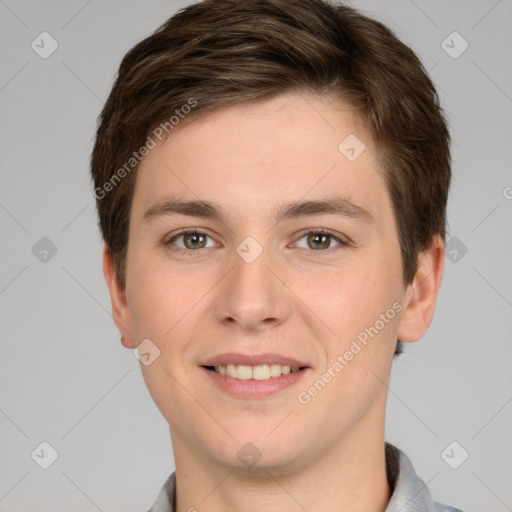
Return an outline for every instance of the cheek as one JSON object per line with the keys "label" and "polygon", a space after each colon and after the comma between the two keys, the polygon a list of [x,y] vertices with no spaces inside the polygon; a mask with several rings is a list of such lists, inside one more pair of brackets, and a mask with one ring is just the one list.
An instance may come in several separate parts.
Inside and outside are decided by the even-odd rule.
{"label": "cheek", "polygon": [[[338,432],[340,428],[350,428],[350,423],[365,416],[371,404],[386,391],[381,382],[389,371],[396,342],[396,334],[400,311],[400,272],[394,267],[400,263],[389,264],[386,258],[375,258],[364,262],[362,257],[358,263],[332,272],[324,279],[311,281],[304,279],[302,292],[312,299],[308,304],[322,320],[335,334],[328,334],[321,337],[322,349],[326,357],[312,379],[304,385],[301,405],[310,400],[307,410],[313,412],[313,417],[323,417],[324,425],[333,432]],[[322,287],[313,286],[314,282]]]}
{"label": "cheek", "polygon": [[180,280],[180,276],[174,271],[163,272],[161,264],[150,257],[139,254],[132,254],[132,258],[127,263],[127,297],[134,331],[137,341],[149,338],[159,345],[165,336],[183,314],[190,288]]}
{"label": "cheek", "polygon": [[369,251],[365,254],[354,254],[341,265],[335,267],[331,266],[320,272],[316,269],[314,273],[303,272],[295,279],[293,288],[298,297],[302,298],[310,312],[309,316],[325,328],[325,340],[330,339],[334,349],[338,350],[363,330],[376,322],[392,305],[400,297],[401,275],[399,271],[399,262],[383,257],[376,256],[377,251]]}
{"label": "cheek", "polygon": [[191,338],[191,329],[197,322],[195,305],[203,294],[198,288],[196,279],[188,273],[180,273],[176,268],[172,269],[153,258],[142,255],[133,254],[127,266],[127,294],[134,335],[137,344],[148,338],[158,347],[158,356],[147,366],[141,363],[141,371],[149,392],[158,408],[166,418],[170,411],[183,410],[184,399],[178,382],[183,381],[184,364],[183,357],[187,344]]}
{"label": "cheek", "polygon": [[127,294],[134,333],[138,342],[146,338],[152,339],[174,367],[182,361],[182,355],[186,350],[187,344],[193,339],[198,327],[204,320],[207,308],[211,307],[208,295],[218,279],[217,273],[212,269],[191,269],[189,264],[178,265],[161,255],[147,254],[135,254],[127,266]]}

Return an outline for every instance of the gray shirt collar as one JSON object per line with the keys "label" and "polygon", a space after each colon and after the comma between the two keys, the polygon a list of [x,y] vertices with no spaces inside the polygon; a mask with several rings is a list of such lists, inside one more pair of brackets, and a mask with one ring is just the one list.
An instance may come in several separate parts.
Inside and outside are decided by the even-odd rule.
{"label": "gray shirt collar", "polygon": [[[386,466],[387,476],[391,489],[392,495],[385,512],[462,512],[459,510],[433,501],[428,487],[417,475],[409,459],[401,450],[386,442]],[[176,487],[175,472],[173,472],[166,481],[160,491],[155,502],[148,512],[175,512],[176,500]]]}

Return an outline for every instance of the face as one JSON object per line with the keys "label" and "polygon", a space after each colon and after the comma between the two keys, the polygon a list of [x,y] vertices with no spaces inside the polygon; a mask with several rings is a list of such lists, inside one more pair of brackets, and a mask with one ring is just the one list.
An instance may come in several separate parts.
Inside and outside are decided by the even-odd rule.
{"label": "face", "polygon": [[170,425],[175,454],[190,452],[219,465],[251,470],[246,461],[259,459],[254,469],[290,470],[336,450],[346,440],[365,435],[383,426],[386,389],[381,380],[387,380],[402,317],[407,304],[396,224],[387,190],[378,169],[370,138],[347,104],[288,94],[270,100],[224,108],[178,129],[145,157],[139,168],[130,218],[125,297],[126,303],[119,311],[131,347],[149,339],[151,364],[140,367],[154,401]]}

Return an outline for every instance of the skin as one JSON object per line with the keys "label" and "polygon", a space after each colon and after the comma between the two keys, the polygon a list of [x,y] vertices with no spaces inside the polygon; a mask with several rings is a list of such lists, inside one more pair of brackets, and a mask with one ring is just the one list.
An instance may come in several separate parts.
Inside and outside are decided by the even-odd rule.
{"label": "skin", "polygon": [[[341,101],[290,93],[256,103],[226,107],[181,126],[146,156],[139,168],[131,211],[125,289],[120,288],[109,251],[104,247],[104,274],[111,294],[114,319],[123,336],[123,345],[132,350],[147,337],[160,349],[160,356],[141,370],[154,401],[169,423],[177,474],[178,511],[284,511],[338,511],[342,502],[344,512],[384,511],[390,497],[384,458],[384,422],[388,381],[397,337],[406,342],[420,339],[431,322],[443,271],[444,245],[439,236],[421,256],[414,282],[404,285],[397,230],[390,199],[378,167],[369,135],[349,106]],[[199,365],[208,358],[227,352],[253,353],[274,352],[306,362],[310,368],[300,382],[262,400],[233,398],[211,382]],[[290,201],[322,199],[342,195],[371,213],[372,222],[328,213],[275,221],[271,210]],[[306,390],[343,354],[361,331],[375,323],[397,301],[403,308],[306,406],[297,400],[298,393]],[[144,212],[170,194],[184,199],[212,201],[226,209],[225,221],[178,215],[164,215],[144,220]],[[351,163],[337,147],[352,132],[365,143],[367,149]],[[248,235],[256,239],[264,252],[249,264],[235,250]],[[326,247],[314,237],[310,242],[302,229],[326,228],[350,244],[343,246],[333,237]],[[262,456],[256,464],[246,468],[236,453],[250,441]],[[196,228],[210,237],[185,246],[185,236],[165,245],[182,228]],[[188,255],[172,251],[172,247],[189,251]]]}

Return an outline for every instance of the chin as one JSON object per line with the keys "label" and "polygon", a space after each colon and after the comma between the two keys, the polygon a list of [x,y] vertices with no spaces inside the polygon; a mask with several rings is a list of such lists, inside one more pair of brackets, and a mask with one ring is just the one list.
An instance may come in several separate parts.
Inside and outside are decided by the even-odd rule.
{"label": "chin", "polygon": [[231,471],[241,474],[259,475],[259,474],[268,476],[269,472],[273,474],[286,474],[294,471],[300,464],[301,455],[303,455],[305,440],[295,440],[296,434],[283,430],[280,435],[270,433],[279,423],[274,422],[272,428],[264,428],[264,434],[260,431],[240,428],[234,431],[242,434],[233,438],[225,439],[226,443],[223,443],[220,451],[218,442],[208,447],[211,457]]}

